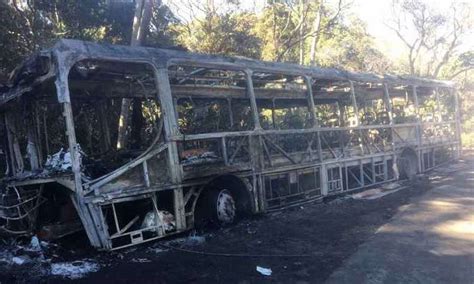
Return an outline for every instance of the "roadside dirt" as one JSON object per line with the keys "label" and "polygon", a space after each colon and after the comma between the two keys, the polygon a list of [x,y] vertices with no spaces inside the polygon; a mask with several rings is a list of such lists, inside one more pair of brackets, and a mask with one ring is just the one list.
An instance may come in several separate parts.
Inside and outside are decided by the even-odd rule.
{"label": "roadside dirt", "polygon": [[[399,208],[432,188],[434,183],[449,182],[449,178],[444,181],[437,179],[438,175],[449,176],[449,173],[432,173],[430,180],[422,179],[403,189],[374,200],[356,199],[342,197],[321,203],[305,205],[240,221],[237,225],[222,229],[204,232],[190,232],[198,237],[190,237],[186,234],[179,239],[150,243],[133,248],[111,253],[98,253],[88,247],[85,235],[77,234],[56,244],[49,244],[49,248],[42,251],[44,262],[19,265],[2,266],[0,257],[0,283],[23,282],[39,282],[58,283],[64,281],[64,277],[45,274],[44,270],[50,263],[89,260],[99,264],[100,270],[77,280],[82,282],[107,283],[113,282],[126,283],[207,283],[211,282],[246,283],[264,282],[287,283],[319,283],[324,281],[363,243],[372,237],[377,229],[386,223],[398,212]],[[257,266],[272,268],[272,276],[263,276],[255,270]],[[0,252],[13,251],[14,245],[0,245]],[[464,162],[464,167],[472,167],[473,163],[469,160]],[[23,253],[21,248],[17,248],[16,255]]]}

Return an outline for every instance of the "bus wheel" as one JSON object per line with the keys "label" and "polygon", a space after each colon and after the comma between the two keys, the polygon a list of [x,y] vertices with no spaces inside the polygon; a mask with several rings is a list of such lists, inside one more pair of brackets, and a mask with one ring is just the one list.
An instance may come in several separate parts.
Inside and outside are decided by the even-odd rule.
{"label": "bus wheel", "polygon": [[418,171],[418,157],[416,153],[413,149],[409,148],[405,148],[398,159],[398,167],[400,174],[400,179],[404,179],[413,180],[415,177]]}
{"label": "bus wheel", "polygon": [[231,192],[224,188],[219,189],[214,189],[209,192],[209,208],[211,211],[211,218],[217,225],[222,226],[233,223],[236,218],[236,207],[235,200]]}

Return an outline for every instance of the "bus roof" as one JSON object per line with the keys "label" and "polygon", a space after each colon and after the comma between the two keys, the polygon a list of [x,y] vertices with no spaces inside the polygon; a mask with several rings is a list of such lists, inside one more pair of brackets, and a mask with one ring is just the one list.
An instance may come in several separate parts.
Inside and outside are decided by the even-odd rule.
{"label": "bus roof", "polygon": [[157,67],[167,67],[175,63],[183,63],[193,65],[240,70],[249,70],[261,72],[274,72],[292,75],[310,76],[315,79],[334,80],[349,80],[358,82],[383,83],[401,85],[412,85],[422,87],[440,87],[453,88],[454,82],[444,81],[408,76],[386,74],[382,75],[367,73],[353,72],[332,68],[324,68],[286,63],[262,61],[241,57],[230,57],[200,54],[168,49],[145,47],[137,47],[107,44],[101,44],[85,41],[66,39],[61,39],[51,48],[32,55],[16,68],[7,84],[7,88],[0,96],[0,106],[13,99],[32,90],[33,86],[52,78],[61,72],[67,72],[77,62],[84,59],[90,59],[137,62],[150,63]]}

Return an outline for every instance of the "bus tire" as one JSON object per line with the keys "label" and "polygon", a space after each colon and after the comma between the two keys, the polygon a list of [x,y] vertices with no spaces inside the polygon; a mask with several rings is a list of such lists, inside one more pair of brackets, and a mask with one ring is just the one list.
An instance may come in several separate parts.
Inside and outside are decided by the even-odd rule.
{"label": "bus tire", "polygon": [[231,191],[225,188],[213,188],[207,192],[206,196],[207,202],[206,202],[209,209],[209,213],[210,221],[214,224],[220,227],[231,224],[235,222],[237,213],[236,202],[234,197]]}
{"label": "bus tire", "polygon": [[400,179],[404,179],[413,180],[418,172],[418,157],[416,153],[416,151],[411,148],[405,148],[402,152],[398,159],[398,166],[400,177]]}

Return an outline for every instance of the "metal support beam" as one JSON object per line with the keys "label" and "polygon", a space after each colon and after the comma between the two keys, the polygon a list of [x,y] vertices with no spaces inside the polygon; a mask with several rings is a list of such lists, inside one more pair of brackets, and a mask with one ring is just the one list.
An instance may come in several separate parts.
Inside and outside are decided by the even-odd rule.
{"label": "metal support beam", "polygon": [[173,99],[170,87],[167,69],[165,68],[157,68],[154,73],[157,84],[157,90],[160,103],[162,109],[165,114],[169,114],[163,116],[164,122],[164,127],[167,139],[172,136],[179,135],[178,125],[177,120],[175,115],[175,110],[173,104]]}
{"label": "metal support beam", "polygon": [[71,156],[72,164],[72,170],[74,175],[75,185],[75,191],[79,196],[83,196],[82,183],[82,179],[80,155],[76,138],[75,131],[74,122],[71,104],[70,102],[64,102],[63,105],[63,111],[64,109],[63,115],[65,119],[66,124],[67,134],[69,145],[69,151]]}
{"label": "metal support beam", "polygon": [[392,125],[393,125],[393,114],[392,105],[389,91],[388,86],[386,83],[382,86],[384,86],[384,103],[386,107],[387,112],[389,117],[389,124]]}
{"label": "metal support beam", "polygon": [[349,81],[350,85],[351,93],[351,99],[352,105],[354,109],[355,114],[355,118],[356,126],[359,126],[360,124],[359,117],[359,113],[356,98],[354,86],[353,81]]}
{"label": "metal support beam", "polygon": [[460,157],[461,155],[462,144],[461,137],[461,114],[460,107],[459,96],[458,92],[454,89],[450,89],[451,94],[454,95],[455,109],[456,137],[457,141],[458,139],[458,144],[456,148],[456,159]]}
{"label": "metal support beam", "polygon": [[434,93],[435,91],[436,104],[436,108],[435,112],[436,122],[442,122],[443,118],[442,119],[441,108],[439,93],[439,88],[435,88]]}
{"label": "metal support beam", "polygon": [[328,195],[328,176],[327,171],[328,169],[326,164],[323,164],[321,167],[321,180],[320,178],[321,184],[321,194],[324,196]]}
{"label": "metal support beam", "polygon": [[309,109],[310,117],[312,123],[312,127],[317,127],[319,126],[316,118],[316,112],[313,94],[312,88],[312,84],[311,82],[312,78],[308,76],[305,76],[305,81],[307,88],[307,93]]}
{"label": "metal support beam", "polygon": [[[175,184],[180,185],[183,179],[183,174],[181,166],[179,163],[179,156],[177,144],[176,142],[170,142],[170,137],[179,134],[178,126],[174,108],[167,70],[166,68],[157,68],[155,71],[155,76],[157,84],[157,90],[161,105],[165,114],[170,114],[163,117],[168,148],[167,149],[168,163],[171,182]],[[184,203],[183,190],[182,186],[179,186],[173,190],[174,214],[175,212],[176,226],[178,231],[186,229],[186,221],[184,209]]]}
{"label": "metal support beam", "polygon": [[416,128],[416,136],[417,144],[418,150],[417,148],[418,158],[418,171],[422,172],[422,159],[423,161],[422,153],[420,149],[422,145],[422,127],[419,110],[419,102],[417,92],[417,86],[413,84],[412,88],[412,92],[415,108],[417,125]]}
{"label": "metal support beam", "polygon": [[262,128],[259,121],[258,108],[256,102],[256,100],[253,85],[252,76],[253,72],[250,70],[246,70],[245,73],[246,78],[246,82],[247,94],[250,99],[251,106],[254,124],[255,129],[258,130],[262,129]]}

